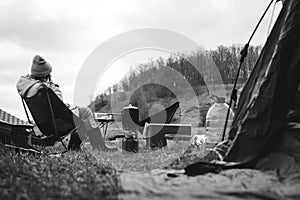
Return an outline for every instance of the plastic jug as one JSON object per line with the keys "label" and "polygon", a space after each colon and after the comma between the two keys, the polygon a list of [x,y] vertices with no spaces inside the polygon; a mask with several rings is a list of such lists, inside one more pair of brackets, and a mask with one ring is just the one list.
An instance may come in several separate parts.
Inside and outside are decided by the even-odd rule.
{"label": "plastic jug", "polygon": [[[206,116],[206,147],[211,148],[217,143],[221,141],[225,122],[229,106],[225,102],[225,98],[220,97],[216,100],[218,101],[212,105],[209,109]],[[229,131],[233,118],[234,114],[232,110],[230,110],[225,136],[225,140],[228,136]]]}

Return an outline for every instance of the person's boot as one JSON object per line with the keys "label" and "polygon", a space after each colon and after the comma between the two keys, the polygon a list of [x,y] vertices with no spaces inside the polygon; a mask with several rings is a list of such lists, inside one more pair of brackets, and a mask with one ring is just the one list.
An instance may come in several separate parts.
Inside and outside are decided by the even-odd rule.
{"label": "person's boot", "polygon": [[106,151],[113,152],[118,150],[118,149],[114,147],[110,147],[106,146],[106,145],[103,138],[99,128],[95,128],[89,131],[88,132],[89,138],[91,145],[93,148],[94,149],[98,149],[102,151]]}

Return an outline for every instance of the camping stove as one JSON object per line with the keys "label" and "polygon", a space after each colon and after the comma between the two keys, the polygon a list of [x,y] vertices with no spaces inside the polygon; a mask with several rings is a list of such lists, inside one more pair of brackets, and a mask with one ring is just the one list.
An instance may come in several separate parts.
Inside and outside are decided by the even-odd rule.
{"label": "camping stove", "polygon": [[130,152],[138,152],[138,148],[137,131],[139,119],[139,112],[138,108],[133,106],[131,104],[127,107],[124,107],[122,113],[122,126],[125,133],[125,137],[122,142],[122,150]]}

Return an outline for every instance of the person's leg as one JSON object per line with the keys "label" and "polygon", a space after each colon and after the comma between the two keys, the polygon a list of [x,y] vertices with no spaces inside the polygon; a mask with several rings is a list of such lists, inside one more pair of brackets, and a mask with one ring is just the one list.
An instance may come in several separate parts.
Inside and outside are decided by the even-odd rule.
{"label": "person's leg", "polygon": [[96,148],[97,148],[101,150],[105,150],[106,148],[105,142],[103,137],[102,136],[102,135],[99,128],[95,128],[90,130],[89,129],[88,134],[91,146],[95,149]]}
{"label": "person's leg", "polygon": [[80,146],[82,142],[82,141],[79,135],[77,134],[79,133],[74,132],[76,133],[72,133],[70,139],[67,149],[68,147],[68,150],[72,150],[79,151],[81,150]]}
{"label": "person's leg", "polygon": [[95,128],[99,127],[99,123],[94,120],[94,117],[92,111],[87,107],[78,107],[79,113],[79,118],[81,118],[83,120],[85,128],[87,131],[91,130]]}
{"label": "person's leg", "polygon": [[91,110],[89,108],[85,107],[79,107],[79,117],[83,120],[85,128],[88,134],[90,142],[93,148],[97,148],[101,150],[112,151],[117,149],[114,148],[110,148],[105,145],[104,139],[101,132],[99,127],[99,123],[94,120],[93,114]]}

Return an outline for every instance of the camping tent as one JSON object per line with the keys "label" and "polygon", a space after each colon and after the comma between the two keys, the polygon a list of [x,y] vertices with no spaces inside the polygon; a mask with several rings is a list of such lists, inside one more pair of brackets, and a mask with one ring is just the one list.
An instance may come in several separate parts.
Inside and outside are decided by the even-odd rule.
{"label": "camping tent", "polygon": [[[230,130],[227,140],[217,146],[214,150],[222,154],[220,157],[227,163],[233,163],[245,164],[241,166],[257,167],[258,162],[272,153],[280,149],[281,152],[294,152],[294,155],[300,155],[300,128],[291,129],[287,128],[288,121],[287,116],[288,111],[296,104],[300,104],[300,101],[295,102],[296,95],[299,94],[300,72],[300,0],[283,0],[281,11],[266,42],[250,76],[240,96],[236,112]],[[298,158],[292,157],[296,164],[300,164],[300,156]],[[201,162],[196,169],[200,170]],[[274,157],[270,160],[280,160]],[[190,170],[196,168],[189,166]]]}
{"label": "camping tent", "polygon": [[284,0],[282,9],[272,30],[250,77],[247,82],[241,94],[235,116],[228,139],[233,142],[226,154],[224,159],[225,161],[246,162],[265,155],[274,150],[281,140],[286,124],[286,117],[288,110],[292,106],[300,80],[300,0]]}

